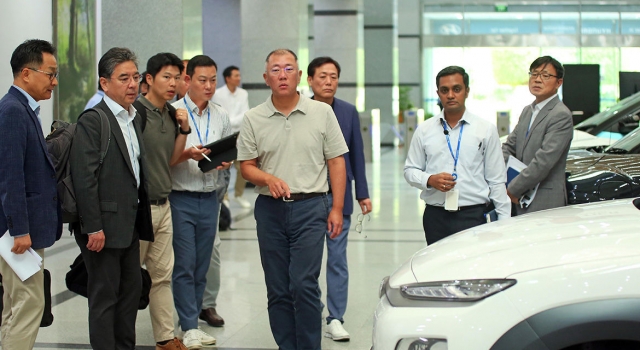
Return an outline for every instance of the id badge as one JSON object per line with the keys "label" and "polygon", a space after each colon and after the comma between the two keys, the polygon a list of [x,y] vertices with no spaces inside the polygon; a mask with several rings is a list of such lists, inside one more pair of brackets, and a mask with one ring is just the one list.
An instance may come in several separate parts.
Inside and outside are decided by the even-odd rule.
{"label": "id badge", "polygon": [[448,211],[458,211],[459,209],[458,201],[459,197],[459,190],[454,188],[447,192],[445,192],[446,197],[445,198],[444,209]]}
{"label": "id badge", "polygon": [[206,190],[214,189],[215,187],[215,177],[213,173],[204,173],[205,177],[204,186]]}

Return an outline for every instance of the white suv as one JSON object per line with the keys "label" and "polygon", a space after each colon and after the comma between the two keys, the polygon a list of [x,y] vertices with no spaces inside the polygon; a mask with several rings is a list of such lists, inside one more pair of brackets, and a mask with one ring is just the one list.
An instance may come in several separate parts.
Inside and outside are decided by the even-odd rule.
{"label": "white suv", "polygon": [[543,211],[484,225],[458,233],[417,252],[391,275],[383,280],[380,289],[380,301],[375,312],[372,349],[381,350],[558,349],[640,349],[640,198],[571,206]]}

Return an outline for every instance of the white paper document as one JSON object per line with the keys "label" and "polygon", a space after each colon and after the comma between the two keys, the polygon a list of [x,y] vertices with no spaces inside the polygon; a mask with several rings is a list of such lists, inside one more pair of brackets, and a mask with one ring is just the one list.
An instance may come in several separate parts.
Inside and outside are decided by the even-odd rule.
{"label": "white paper document", "polygon": [[14,239],[7,230],[0,239],[0,255],[7,263],[21,280],[24,281],[39,271],[42,265],[42,259],[31,247],[24,254],[16,254],[10,251],[14,244]]}
{"label": "white paper document", "polygon": [[[507,185],[528,166],[513,156],[509,156],[507,163],[507,181],[506,186]],[[521,208],[527,208],[532,202],[536,195],[539,184],[536,184],[535,188],[524,193],[519,200]]]}

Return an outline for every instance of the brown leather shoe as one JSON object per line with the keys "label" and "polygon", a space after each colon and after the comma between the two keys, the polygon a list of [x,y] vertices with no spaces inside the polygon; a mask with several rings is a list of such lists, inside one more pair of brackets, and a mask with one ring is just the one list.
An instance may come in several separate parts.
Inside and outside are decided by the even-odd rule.
{"label": "brown leather shoe", "polygon": [[155,349],[158,350],[189,350],[185,346],[181,341],[174,337],[174,338],[163,345],[160,345],[156,343],[156,345]]}
{"label": "brown leather shoe", "polygon": [[201,310],[201,312],[199,316],[200,319],[206,321],[210,326],[215,327],[222,327],[224,324],[224,319],[217,313],[215,308],[209,308],[207,309]]}

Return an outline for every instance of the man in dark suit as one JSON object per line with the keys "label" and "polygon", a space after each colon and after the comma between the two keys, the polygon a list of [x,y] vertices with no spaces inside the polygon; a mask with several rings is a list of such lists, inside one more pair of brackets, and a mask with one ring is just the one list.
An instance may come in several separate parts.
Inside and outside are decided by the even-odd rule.
{"label": "man in dark suit", "polygon": [[[505,163],[511,155],[528,166],[508,184],[507,192],[512,202],[516,204],[516,215],[563,206],[567,205],[567,197],[565,181],[566,160],[573,134],[572,112],[558,99],[557,92],[563,82],[564,68],[558,61],[549,56],[538,57],[531,65],[529,73],[529,89],[535,100],[532,104],[525,107],[516,126],[502,147]],[[539,184],[534,200],[528,205],[521,205],[521,196]]]}
{"label": "man in dark suit", "polygon": [[[13,53],[10,61],[14,78],[13,85],[0,102],[0,152],[0,237],[9,232],[14,242],[11,251],[16,254],[23,254],[31,247],[43,258],[45,248],[50,247],[60,237],[62,230],[61,212],[56,189],[56,172],[48,154],[39,117],[40,107],[37,102],[51,98],[52,91],[58,83],[57,79],[58,71],[54,48],[49,42],[41,40],[28,40],[17,47]],[[4,307],[1,330],[2,349],[32,349],[35,342],[44,308],[44,279],[42,267],[36,274],[22,282],[2,257],[0,260],[0,270],[4,291],[3,299]]]}
{"label": "man in dark suit", "polygon": [[342,325],[347,303],[348,289],[348,271],[346,250],[353,206],[353,198],[352,181],[355,180],[356,198],[361,208],[363,216],[371,212],[372,207],[368,192],[362,137],[360,133],[359,115],[354,105],[334,97],[337,89],[341,69],[339,63],[329,57],[318,57],[311,61],[308,67],[308,82],[314,93],[314,99],[331,105],[336,116],[348,148],[350,152],[344,154],[347,177],[343,211],[343,224],[342,233],[334,239],[330,239],[330,232],[327,232],[327,269],[326,273],[327,283],[327,303],[329,314],[326,320],[328,325],[324,336],[337,341],[347,341],[351,338]]}
{"label": "man in dark suit", "polygon": [[78,205],[79,223],[73,227],[75,238],[79,246],[88,271],[88,290],[90,342],[93,349],[133,349],[135,345],[135,323],[142,285],[140,269],[139,240],[153,241],[150,206],[147,194],[145,152],[140,126],[133,103],[137,97],[139,77],[135,54],[126,48],[112,48],[103,55],[99,62],[98,69],[100,87],[105,93],[104,99],[93,108],[104,111],[110,124],[111,140],[102,164],[100,158],[101,121],[98,113],[90,112],[79,118],[70,156],[71,170]]}

